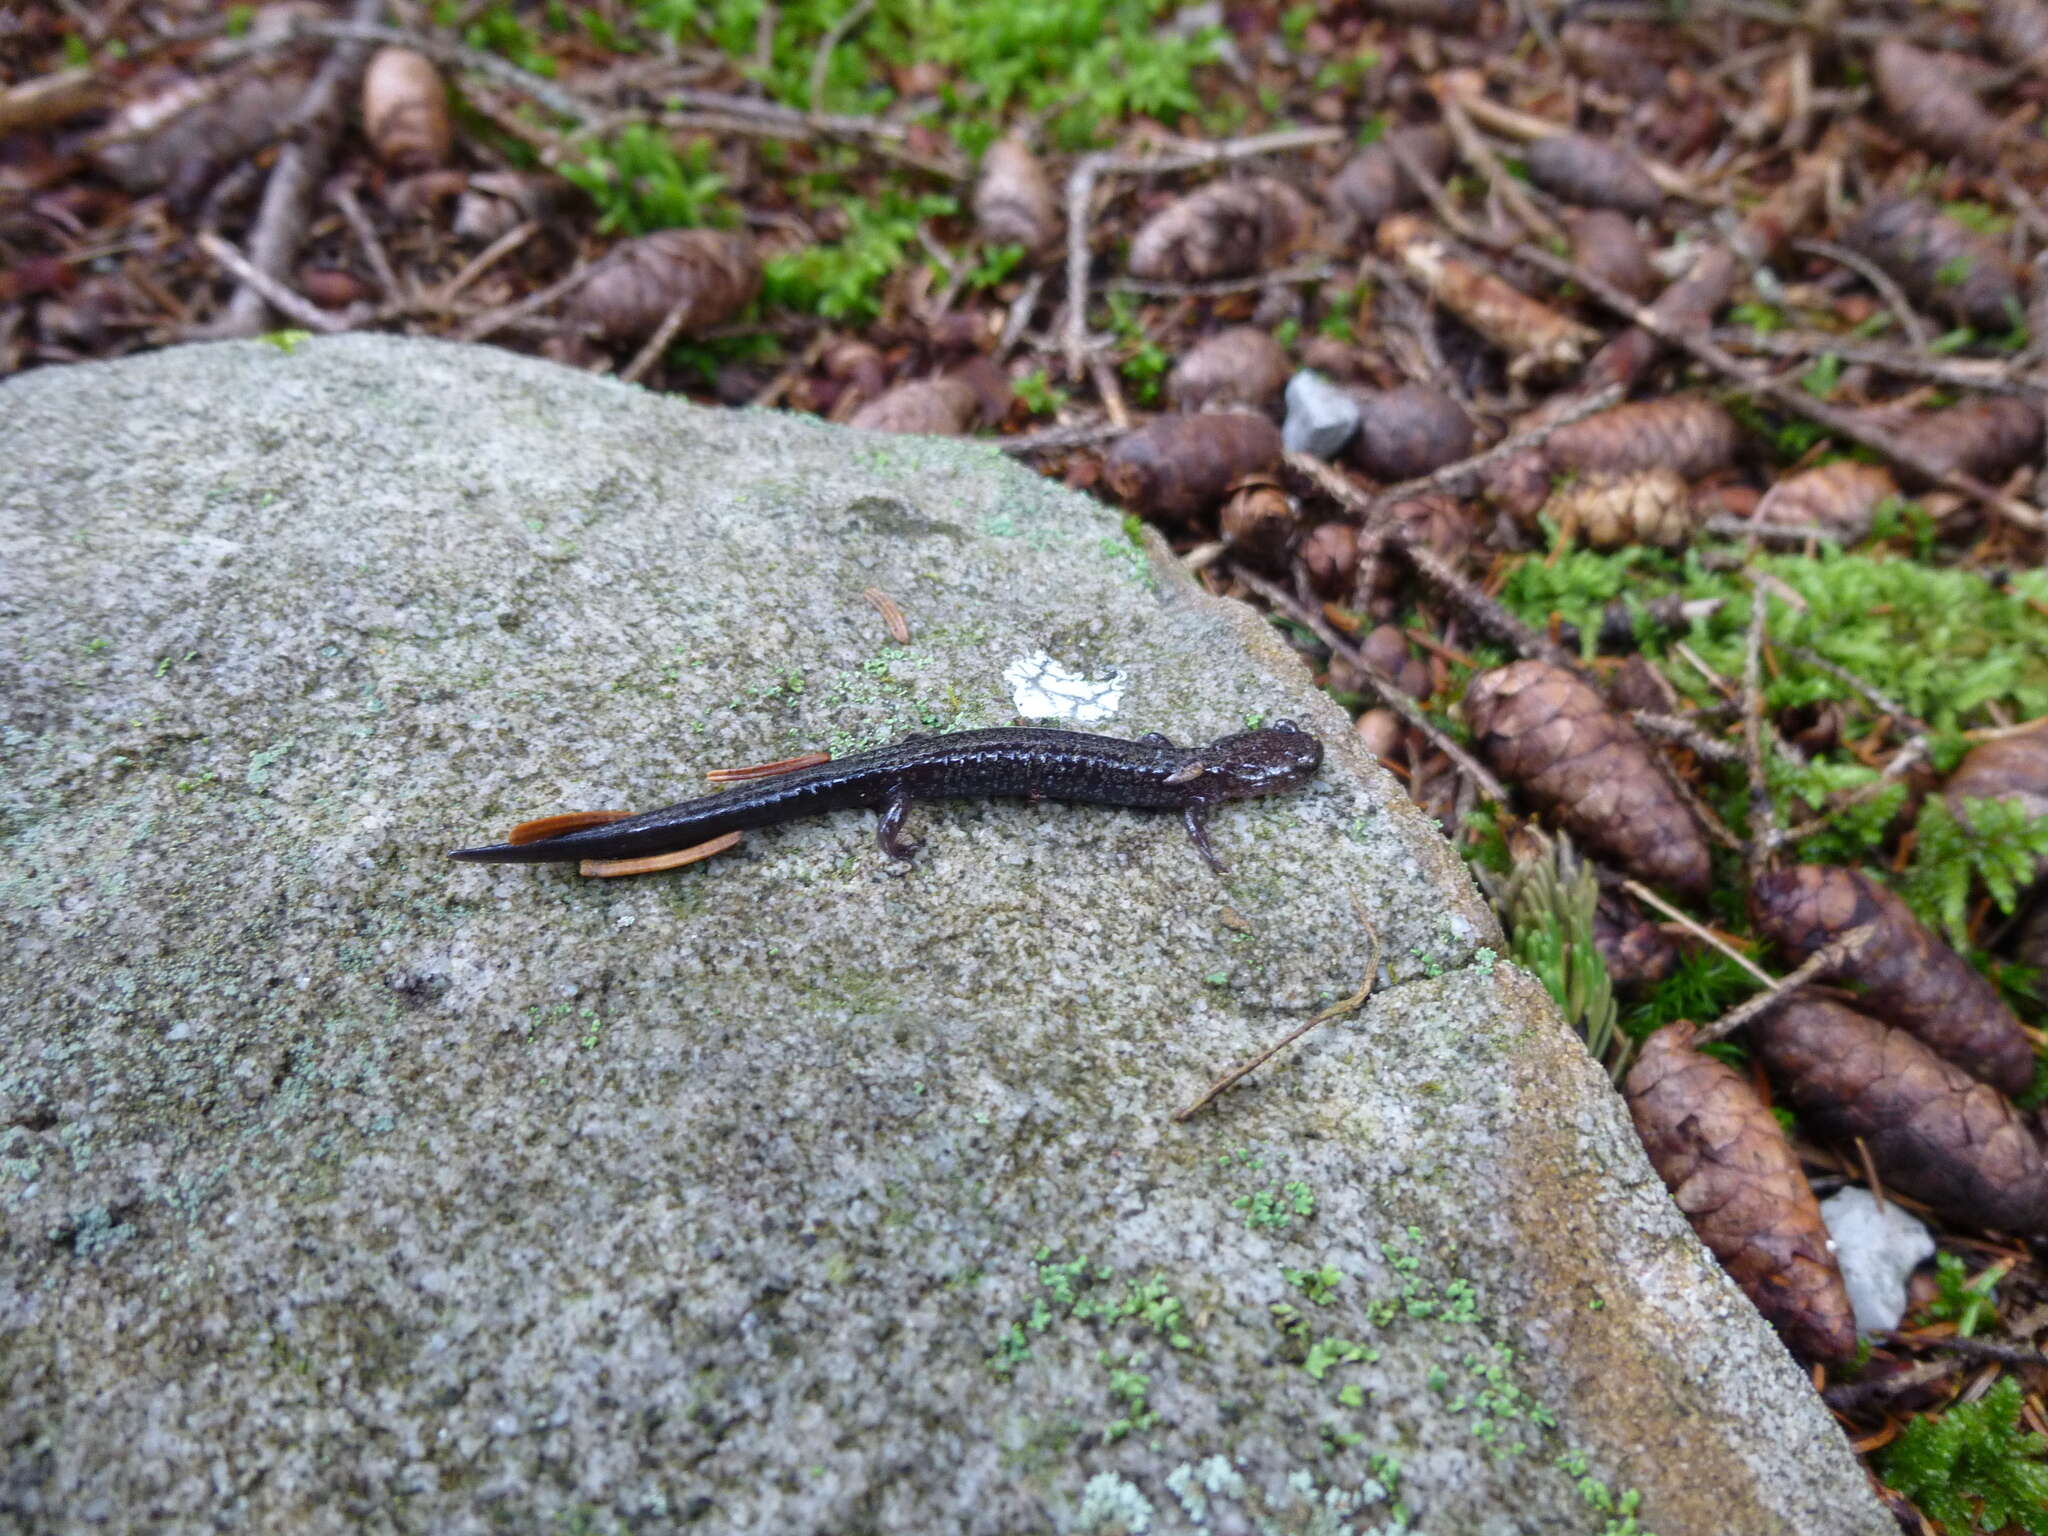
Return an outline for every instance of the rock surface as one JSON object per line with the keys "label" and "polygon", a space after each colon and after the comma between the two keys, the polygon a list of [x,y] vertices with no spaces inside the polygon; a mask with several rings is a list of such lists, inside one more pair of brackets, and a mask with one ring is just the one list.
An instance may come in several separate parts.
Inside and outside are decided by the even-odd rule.
{"label": "rock surface", "polygon": [[[1686,1230],[1636,1147],[1620,1104],[1531,981],[1491,956],[1500,939],[1454,857],[1259,619],[1203,595],[1101,509],[966,443],[868,439],[799,420],[704,411],[494,351],[371,338],[198,348],[32,375],[0,387],[0,706],[0,1327],[7,1364],[0,1511],[19,1528],[517,1531],[1570,1531],[1878,1533],[1890,1525],[1799,1371]],[[922,806],[916,871],[887,878],[866,816],[841,814],[752,835],[736,854],[676,874],[598,883],[561,868],[454,866],[441,855],[531,814],[682,799],[707,767],[1009,718],[1044,657],[1114,711],[1104,728],[1207,740],[1258,714],[1298,716],[1331,744],[1313,789],[1217,814],[1218,881],[1167,817],[1021,802]],[[1226,1066],[1360,983],[1372,950],[1357,913],[1379,932],[1378,992],[1184,1126],[1167,1118]],[[863,588],[895,596],[914,638],[892,648]]]}

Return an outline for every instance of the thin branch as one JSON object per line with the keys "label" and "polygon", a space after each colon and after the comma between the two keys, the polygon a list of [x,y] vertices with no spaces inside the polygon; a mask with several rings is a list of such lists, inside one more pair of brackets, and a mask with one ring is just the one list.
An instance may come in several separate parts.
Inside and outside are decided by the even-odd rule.
{"label": "thin branch", "polygon": [[1667,902],[1641,883],[1632,879],[1624,879],[1621,884],[1624,891],[1663,914],[1693,936],[1716,950],[1745,970],[1767,987],[1775,985],[1775,979],[1719,936]]}
{"label": "thin branch", "polygon": [[1789,647],[1789,653],[1804,664],[1826,673],[1855,691],[1880,712],[1911,727],[1918,734],[1928,734],[1933,728],[1902,705],[1853,672],[1833,662],[1804,646]]}
{"label": "thin branch", "polygon": [[662,355],[678,333],[698,299],[698,294],[687,288],[666,313],[660,324],[635,355],[620,376],[625,383],[636,383]]}
{"label": "thin branch", "polygon": [[1310,630],[1331,650],[1359,672],[1390,707],[1448,757],[1458,771],[1485,797],[1496,804],[1504,804],[1508,796],[1500,781],[1430,719],[1419,703],[1373,662],[1335,630],[1320,613],[1306,607],[1276,585],[1240,568],[1233,572],[1238,580],[1269,602],[1277,612]]}
{"label": "thin branch", "polygon": [[1814,239],[1796,239],[1791,242],[1792,249],[1800,253],[1816,255],[1853,270],[1874,288],[1900,323],[1916,349],[1924,349],[1933,338],[1921,317],[1915,312],[1906,296],[1889,275],[1867,258],[1832,242]]}
{"label": "thin branch", "polygon": [[343,183],[333,187],[330,197],[350,229],[372,270],[387,303],[399,303],[404,292],[378,233],[351,187]]}
{"label": "thin branch", "polygon": [[814,119],[824,116],[824,100],[831,57],[839,44],[872,13],[876,0],[860,0],[836,21],[821,38],[814,53],[809,76],[809,99],[811,114]]}
{"label": "thin branch", "polygon": [[504,233],[469,260],[439,290],[434,297],[435,304],[445,307],[498,263],[540,232],[542,226],[539,220],[527,220]]}
{"label": "thin branch", "polygon": [[599,268],[600,264],[595,262],[579,266],[557,281],[512,303],[475,317],[457,333],[457,340],[473,342],[482,340],[580,288]]}
{"label": "thin branch", "polygon": [[1555,431],[1619,403],[1627,391],[1618,383],[1594,392],[1535,428],[1509,436],[1491,448],[1423,475],[1383,489],[1374,498],[1374,506],[1383,510],[1405,500],[1448,487],[1470,475],[1523,452],[1540,447]]}
{"label": "thin branch", "polygon": [[1206,145],[1182,144],[1170,153],[1149,157],[1130,157],[1104,151],[1080,157],[1074,166],[1067,183],[1067,281],[1064,353],[1069,377],[1078,381],[1086,372],[1086,355],[1090,346],[1086,321],[1089,267],[1089,208],[1097,181],[1105,175],[1155,175],[1171,173],[1340,142],[1347,136],[1341,128],[1287,130]]}
{"label": "thin branch", "polygon": [[1831,354],[1846,364],[1865,365],[1903,377],[1921,378],[1947,386],[2003,393],[2032,393],[2048,386],[2048,380],[2037,373],[2018,370],[2015,359],[1929,357],[1903,348],[1863,343],[1817,331],[1768,333],[1737,327],[1723,327],[1712,332],[1713,341],[1733,351],[1809,360]]}
{"label": "thin branch", "polygon": [[1421,577],[1463,609],[1480,631],[1511,646],[1521,656],[1539,658],[1567,668],[1576,664],[1567,651],[1516,617],[1417,537],[1412,529],[1387,515],[1394,503],[1384,493],[1370,497],[1321,460],[1303,453],[1287,453],[1283,464],[1363,522],[1362,534],[1393,544]]}
{"label": "thin branch", "polygon": [[[1539,209],[1518,181],[1508,174],[1505,167],[1477,131],[1465,110],[1467,100],[1445,92],[1440,95],[1443,119],[1462,156],[1484,175],[1495,194],[1516,218],[1538,239],[1569,245],[1568,238],[1558,224]],[[1495,240],[1485,242],[1496,247],[1502,243]]]}
{"label": "thin branch", "polygon": [[1122,436],[1126,430],[1104,420],[1089,422],[1076,422],[1003,438],[996,445],[1005,453],[1015,457],[1028,457],[1038,454],[1092,446]]}
{"label": "thin branch", "polygon": [[1989,1339],[1948,1335],[1925,1335],[1886,1329],[1875,1336],[1893,1347],[1921,1349],[1973,1359],[2023,1365],[2048,1366],[2048,1354],[2040,1350]]}
{"label": "thin branch", "polygon": [[1636,709],[1629,714],[1632,722],[1642,732],[1678,742],[1707,760],[1719,763],[1742,762],[1743,754],[1741,749],[1717,738],[1706,735],[1691,721],[1683,717]]}
{"label": "thin branch", "polygon": [[1310,284],[1323,282],[1336,274],[1337,268],[1328,262],[1290,268],[1278,272],[1254,274],[1247,277],[1195,283],[1181,283],[1132,279],[1117,279],[1103,285],[1105,291],[1130,293],[1156,297],[1202,297],[1225,296],[1292,284]]}
{"label": "thin branch", "polygon": [[1356,1010],[1364,1005],[1375,986],[1380,958],[1380,940],[1377,932],[1354,895],[1352,899],[1355,916],[1371,940],[1371,958],[1362,984],[1356,992],[1314,1015],[1257,1056],[1222,1075],[1196,1100],[1173,1115],[1174,1122],[1185,1122],[1218,1097],[1289,1046],[1323,1023]]}
{"label": "thin branch", "polygon": [[1876,933],[1876,924],[1863,924],[1849,930],[1816,951],[1791,973],[1697,1032],[1694,1039],[1696,1045],[1720,1040],[1773,1009],[1797,990],[1855,958]]}
{"label": "thin branch", "polygon": [[[270,173],[247,251],[248,264],[261,274],[281,282],[302,242],[314,191],[325,174],[350,93],[367,65],[369,44],[350,41],[334,49],[319,68],[291,120],[284,145]],[[207,330],[217,336],[251,335],[263,328],[268,294],[264,288],[244,280],[223,314]],[[384,0],[357,0],[352,13],[356,23],[368,23],[381,13]]]}
{"label": "thin branch", "polygon": [[1770,795],[1763,746],[1763,696],[1761,678],[1761,656],[1767,628],[1769,594],[1759,587],[1752,592],[1750,620],[1746,636],[1742,690],[1743,751],[1748,781],[1751,837],[1757,856],[1776,846],[1778,828]]}
{"label": "thin branch", "polygon": [[1817,399],[1804,389],[1748,367],[1707,338],[1675,326],[1596,275],[1531,243],[1517,249],[1519,258],[1559,278],[1579,284],[1583,290],[1631,323],[1780,407],[1873,450],[1916,475],[1972,499],[2032,533],[2048,528],[2048,520],[2041,512],[1977,478],[1936,463],[1896,432]]}
{"label": "thin branch", "polygon": [[327,313],[274,277],[257,269],[234,246],[212,231],[201,231],[195,239],[201,250],[248,290],[255,292],[263,302],[306,329],[328,334],[336,334],[354,329],[350,321]]}

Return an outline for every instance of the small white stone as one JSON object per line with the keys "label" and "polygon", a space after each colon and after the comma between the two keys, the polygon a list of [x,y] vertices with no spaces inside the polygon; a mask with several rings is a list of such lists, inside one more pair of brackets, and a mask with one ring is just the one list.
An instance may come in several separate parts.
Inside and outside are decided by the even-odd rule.
{"label": "small white stone", "polygon": [[1882,1208],[1868,1191],[1854,1186],[1845,1188],[1822,1203],[1820,1207],[1846,1286],[1859,1334],[1896,1328],[1906,1308],[1906,1281],[1915,1268],[1936,1252],[1936,1242],[1922,1223],[1893,1203]]}
{"label": "small white stone", "polygon": [[1308,453],[1327,460],[1340,451],[1360,426],[1360,408],[1353,398],[1316,372],[1304,370],[1296,374],[1285,389],[1286,415],[1283,427],[1283,444],[1287,451]]}

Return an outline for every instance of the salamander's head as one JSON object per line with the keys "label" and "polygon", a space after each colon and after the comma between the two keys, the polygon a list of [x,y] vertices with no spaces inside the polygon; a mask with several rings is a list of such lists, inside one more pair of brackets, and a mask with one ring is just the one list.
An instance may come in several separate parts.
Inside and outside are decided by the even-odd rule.
{"label": "salamander's head", "polygon": [[1265,728],[1226,736],[1201,749],[1186,781],[1210,801],[1235,800],[1298,789],[1311,781],[1323,761],[1324,749],[1319,739],[1290,720],[1280,720]]}

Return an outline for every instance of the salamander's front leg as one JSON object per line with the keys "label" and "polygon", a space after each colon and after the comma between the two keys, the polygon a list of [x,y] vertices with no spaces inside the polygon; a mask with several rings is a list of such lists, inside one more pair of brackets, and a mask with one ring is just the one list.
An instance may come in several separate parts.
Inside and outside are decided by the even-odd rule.
{"label": "salamander's front leg", "polygon": [[894,865],[890,873],[906,874],[920,844],[903,834],[902,828],[911,804],[911,795],[901,788],[890,791],[880,810],[877,831],[878,846]]}
{"label": "salamander's front leg", "polygon": [[1226,868],[1216,856],[1208,840],[1199,807],[1189,806],[1184,811],[1184,824],[1194,844],[1211,868],[1218,874],[1226,873]]}

